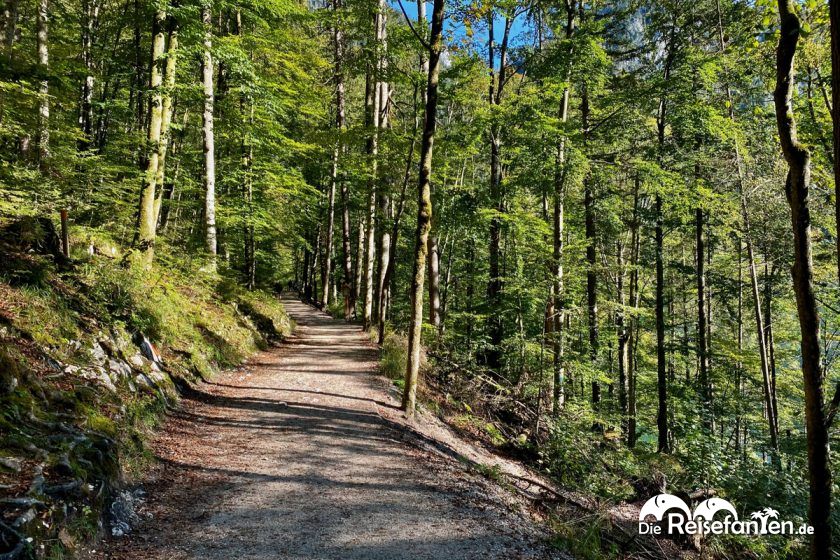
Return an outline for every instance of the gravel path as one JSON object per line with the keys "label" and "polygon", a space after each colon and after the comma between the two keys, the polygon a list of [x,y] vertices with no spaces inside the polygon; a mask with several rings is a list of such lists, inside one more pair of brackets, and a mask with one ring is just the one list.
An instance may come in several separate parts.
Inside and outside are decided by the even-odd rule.
{"label": "gravel path", "polygon": [[[140,512],[145,521],[129,537],[109,539],[90,555],[95,558],[196,560],[265,559],[480,559],[568,558],[546,544],[547,536],[527,512],[526,504],[485,478],[468,472],[461,462],[431,446],[412,444],[414,430],[407,430],[389,382],[376,375],[376,350],[357,326],[345,324],[288,297],[283,302],[298,325],[295,336],[281,346],[261,354],[244,367],[222,374],[184,399],[182,410],[171,417],[153,447],[161,463],[143,484],[149,495]],[[461,449],[469,442],[449,442],[443,447]]]}

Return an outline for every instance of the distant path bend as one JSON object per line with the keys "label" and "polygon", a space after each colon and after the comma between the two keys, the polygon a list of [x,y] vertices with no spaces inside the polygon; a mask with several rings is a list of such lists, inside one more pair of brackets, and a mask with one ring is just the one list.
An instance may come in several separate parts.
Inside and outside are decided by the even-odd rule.
{"label": "distant path bend", "polygon": [[409,444],[400,423],[391,419],[401,416],[388,382],[376,375],[377,352],[357,326],[346,324],[286,296],[283,303],[298,325],[295,335],[279,347],[262,353],[243,367],[218,376],[183,400],[183,409],[171,417],[153,447],[161,462],[144,485],[150,494],[141,512],[145,522],[127,538],[107,540],[93,558],[192,560],[275,559],[467,560],[567,558],[546,544],[546,534],[519,507],[509,494],[484,478],[467,472],[455,459]]}

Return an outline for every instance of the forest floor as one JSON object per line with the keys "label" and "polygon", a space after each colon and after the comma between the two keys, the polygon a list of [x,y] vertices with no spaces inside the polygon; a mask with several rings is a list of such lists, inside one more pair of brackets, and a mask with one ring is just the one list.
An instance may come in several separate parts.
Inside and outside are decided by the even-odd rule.
{"label": "forest floor", "polygon": [[138,510],[140,522],[128,536],[106,538],[81,555],[91,559],[327,559],[517,559],[570,558],[549,543],[551,536],[532,502],[485,472],[515,471],[518,467],[457,435],[433,415],[424,412],[411,422],[398,409],[398,393],[391,382],[377,374],[377,350],[358,326],[346,324],[287,296],[283,302],[298,326],[294,336],[245,364],[191,390],[152,444],[158,463],[140,484],[147,495]]}

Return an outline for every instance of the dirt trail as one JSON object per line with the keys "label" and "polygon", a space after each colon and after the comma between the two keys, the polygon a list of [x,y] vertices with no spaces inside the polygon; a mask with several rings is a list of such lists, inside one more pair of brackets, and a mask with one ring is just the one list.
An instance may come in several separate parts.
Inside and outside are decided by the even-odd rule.
{"label": "dirt trail", "polygon": [[288,311],[299,325],[294,337],[280,347],[260,354],[246,366],[219,376],[184,399],[182,411],[172,416],[153,446],[160,463],[144,484],[149,496],[140,513],[145,521],[129,536],[104,542],[93,558],[198,560],[263,559],[465,559],[568,558],[545,544],[547,537],[514,496],[483,477],[469,473],[459,461],[434,449],[438,432],[448,439],[441,447],[461,451],[471,447],[437,426],[424,444],[416,445],[417,430],[406,429],[389,382],[376,375],[376,351],[357,326],[347,325],[290,298],[283,299]]}

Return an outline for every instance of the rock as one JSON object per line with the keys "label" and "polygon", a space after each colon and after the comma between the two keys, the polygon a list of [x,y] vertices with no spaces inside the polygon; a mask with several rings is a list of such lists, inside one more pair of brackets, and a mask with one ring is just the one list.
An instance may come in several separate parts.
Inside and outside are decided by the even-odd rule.
{"label": "rock", "polygon": [[91,356],[95,363],[100,364],[104,364],[108,357],[106,352],[98,342],[93,344],[89,351]]}
{"label": "rock", "polygon": [[97,367],[93,369],[82,370],[81,377],[97,382],[105,387],[112,392],[116,393],[117,389],[112,380],[103,367]]}
{"label": "rock", "polygon": [[108,374],[103,371],[99,375],[97,379],[100,383],[106,387],[107,389],[113,393],[117,393],[117,388]]}
{"label": "rock", "polygon": [[127,377],[131,375],[131,367],[125,362],[121,360],[110,358],[108,361],[108,368],[111,373],[120,377]]}
{"label": "rock", "polygon": [[125,490],[118,493],[111,505],[110,510],[110,516],[111,534],[116,537],[121,537],[131,532],[132,526],[136,526],[141,521],[137,511],[142,503],[145,494],[140,488],[133,491],[129,491]]}
{"label": "rock", "polygon": [[143,386],[151,388],[155,387],[154,386],[154,382],[146,375],[142,373],[136,375],[134,379],[135,383],[139,386]]}
{"label": "rock", "polygon": [[23,463],[21,459],[8,457],[0,457],[0,467],[10,470],[16,473],[21,471]]}
{"label": "rock", "polygon": [[142,369],[144,365],[144,361],[143,357],[139,352],[130,357],[128,361],[132,366],[138,369]]}
{"label": "rock", "polygon": [[17,518],[13,524],[14,527],[18,528],[23,526],[29,523],[35,519],[37,513],[34,508],[30,508],[23,514]]}
{"label": "rock", "polygon": [[82,369],[78,366],[70,364],[69,364],[64,366],[64,372],[65,374],[72,375],[77,373]]}

